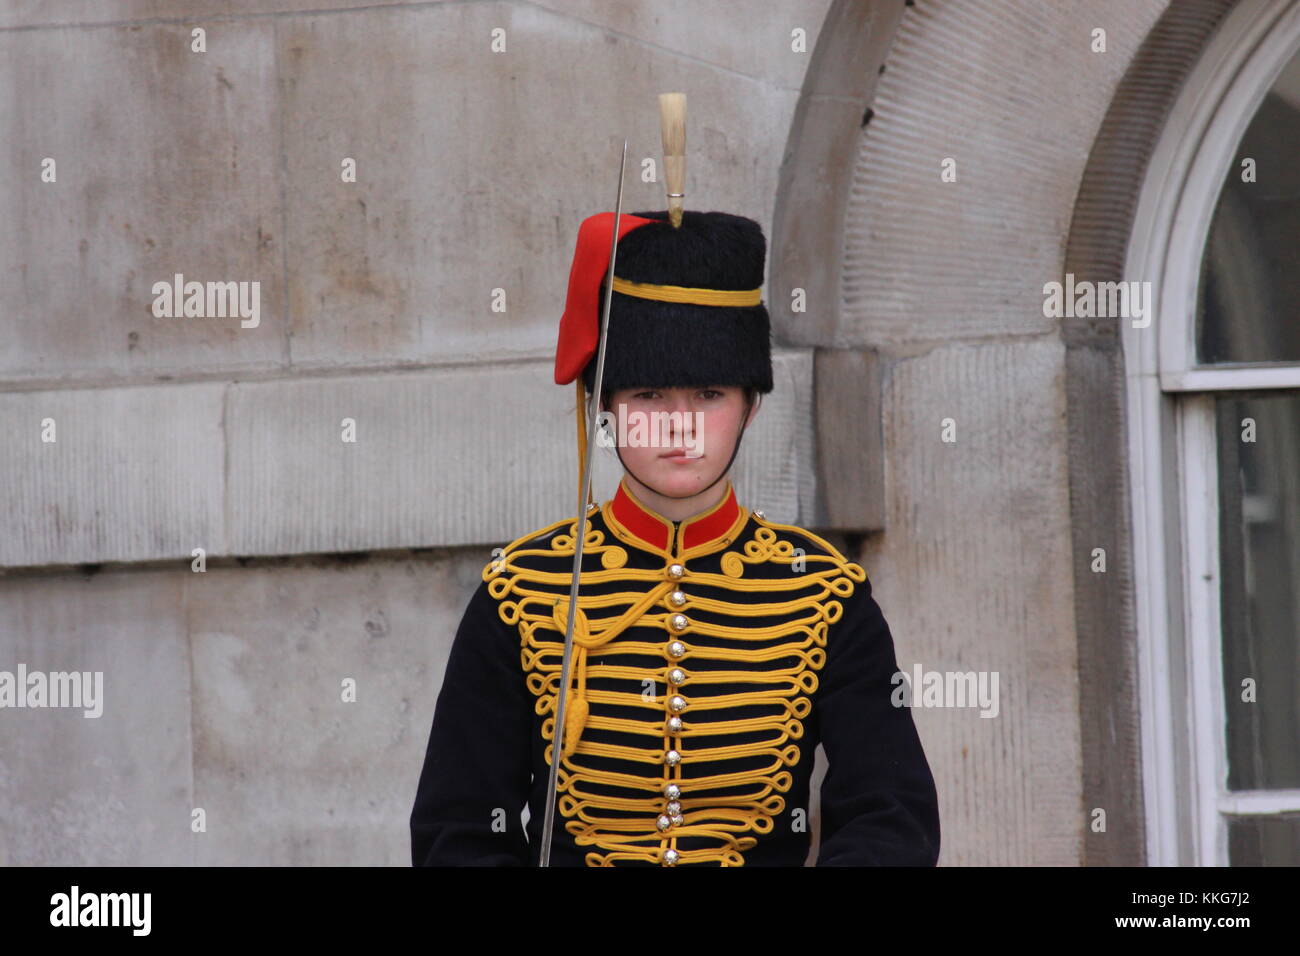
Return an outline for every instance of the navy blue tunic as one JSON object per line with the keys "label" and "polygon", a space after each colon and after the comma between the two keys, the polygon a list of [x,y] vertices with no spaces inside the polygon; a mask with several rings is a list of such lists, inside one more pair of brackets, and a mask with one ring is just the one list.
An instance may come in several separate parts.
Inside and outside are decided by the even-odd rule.
{"label": "navy blue tunic", "polygon": [[[565,738],[550,863],[556,866],[802,866],[810,849],[809,785],[817,743],[824,747],[829,769],[821,787],[819,866],[936,864],[941,840],[935,784],[908,707],[899,706],[893,639],[863,569],[810,531],[773,522],[738,505],[731,484],[721,504],[684,522],[672,522],[642,506],[622,483],[615,498],[588,513]],[[487,565],[452,644],[410,822],[414,865],[537,865],[574,550],[572,518],[517,540]],[[525,832],[520,812],[527,803],[530,818]]]}

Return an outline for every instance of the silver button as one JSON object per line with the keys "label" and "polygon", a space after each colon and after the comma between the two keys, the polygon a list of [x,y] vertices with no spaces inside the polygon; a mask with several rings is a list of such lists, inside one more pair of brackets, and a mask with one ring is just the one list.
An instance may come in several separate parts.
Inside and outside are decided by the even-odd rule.
{"label": "silver button", "polygon": [[679,815],[681,812],[681,804],[677,801],[670,801],[665,808],[668,815]]}
{"label": "silver button", "polygon": [[668,567],[667,571],[668,577],[675,580],[682,578],[684,574],[684,567],[680,564],[674,563]]}
{"label": "silver button", "polygon": [[660,815],[657,819],[657,826],[660,831],[666,831],[672,825],[672,821],[668,815]]}
{"label": "silver button", "polygon": [[675,750],[668,750],[665,755],[664,762],[669,766],[676,766],[681,760],[681,756],[679,752]]}
{"label": "silver button", "polygon": [[760,518],[765,518],[765,513],[761,510],[756,510],[752,513],[757,517]]}
{"label": "silver button", "polygon": [[678,668],[674,668],[668,672],[668,680],[674,684],[682,684],[686,678],[685,672]]}
{"label": "silver button", "polygon": [[681,695],[674,695],[669,699],[668,704],[669,709],[678,714],[686,708],[686,701]]}
{"label": "silver button", "polygon": [[670,866],[676,865],[679,859],[679,855],[677,851],[672,849],[667,849],[664,854],[664,864]]}
{"label": "silver button", "polygon": [[668,718],[667,725],[669,732],[673,733],[677,733],[681,732],[683,725],[681,718],[676,716]]}
{"label": "silver button", "polygon": [[680,607],[684,605],[686,601],[686,595],[679,589],[672,592],[669,597],[670,603],[674,606]]}
{"label": "silver button", "polygon": [[675,658],[679,658],[683,656],[686,650],[685,646],[682,642],[674,640],[668,644],[667,649],[669,655]]}
{"label": "silver button", "polygon": [[671,621],[671,625],[674,629],[679,631],[683,630],[688,626],[689,622],[686,616],[680,613],[672,616]]}
{"label": "silver button", "polygon": [[677,783],[668,783],[663,789],[664,796],[671,800],[677,800],[681,795],[681,790]]}
{"label": "silver button", "polygon": [[683,824],[684,820],[683,816],[679,814],[671,815],[671,821],[673,825],[679,826]]}

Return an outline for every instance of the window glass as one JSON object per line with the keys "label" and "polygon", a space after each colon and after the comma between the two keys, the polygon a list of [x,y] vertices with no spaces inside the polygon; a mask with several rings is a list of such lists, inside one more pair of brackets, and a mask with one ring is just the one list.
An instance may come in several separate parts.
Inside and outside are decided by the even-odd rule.
{"label": "window glass", "polygon": [[[1300,362],[1300,53],[1281,74],[1248,127],[1215,207],[1198,289],[1196,335],[1199,364]],[[1253,160],[1253,181],[1243,181],[1243,161]]]}
{"label": "window glass", "polygon": [[1230,820],[1228,826],[1229,866],[1300,866],[1300,813],[1235,818]]}
{"label": "window glass", "polygon": [[1300,568],[1300,391],[1223,393],[1216,400],[1216,426],[1219,463],[1220,585],[1228,773],[1229,790],[1300,789]]}

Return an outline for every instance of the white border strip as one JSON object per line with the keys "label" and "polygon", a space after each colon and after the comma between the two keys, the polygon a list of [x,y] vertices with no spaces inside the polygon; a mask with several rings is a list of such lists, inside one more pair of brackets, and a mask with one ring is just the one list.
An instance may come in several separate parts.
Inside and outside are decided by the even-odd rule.
{"label": "white border strip", "polygon": [[1202,368],[1179,371],[1161,372],[1160,387],[1166,391],[1217,391],[1294,388],[1300,387],[1300,365],[1279,366]]}
{"label": "white border strip", "polygon": [[1180,506],[1185,574],[1183,587],[1187,636],[1187,677],[1191,691],[1186,699],[1188,727],[1193,731],[1188,763],[1196,785],[1191,793],[1195,831],[1195,863],[1205,866],[1226,864],[1226,824],[1219,812],[1219,801],[1227,795],[1226,738],[1222,660],[1217,437],[1215,433],[1215,397],[1207,395],[1186,398],[1179,403],[1178,428],[1184,491]]}

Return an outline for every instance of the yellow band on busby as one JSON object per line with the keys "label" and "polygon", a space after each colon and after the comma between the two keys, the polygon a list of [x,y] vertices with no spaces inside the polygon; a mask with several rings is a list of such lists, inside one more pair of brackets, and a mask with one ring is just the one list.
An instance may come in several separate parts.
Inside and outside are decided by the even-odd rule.
{"label": "yellow band on busby", "polygon": [[728,307],[751,307],[761,305],[761,288],[749,290],[721,290],[635,282],[613,276],[613,290],[622,294],[657,301]]}

